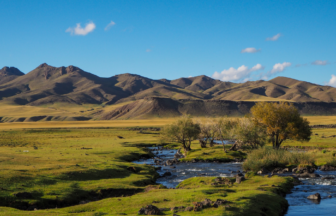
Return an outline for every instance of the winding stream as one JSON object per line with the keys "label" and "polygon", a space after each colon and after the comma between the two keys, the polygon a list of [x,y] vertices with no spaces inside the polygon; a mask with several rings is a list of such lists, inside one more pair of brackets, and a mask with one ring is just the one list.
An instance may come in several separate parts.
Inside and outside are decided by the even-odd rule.
{"label": "winding stream", "polygon": [[[316,215],[336,215],[335,209],[336,205],[336,171],[322,171],[318,170],[314,172],[322,177],[314,178],[299,178],[304,184],[293,187],[291,194],[287,194],[286,198],[290,206],[286,215],[289,216]],[[233,177],[238,171],[242,171],[241,163],[209,163],[203,162],[191,163],[193,162],[185,163],[177,163],[172,166],[162,166],[163,162],[165,161],[174,159],[174,156],[178,150],[172,150],[151,148],[157,157],[161,159],[162,163],[159,165],[155,163],[154,159],[145,159],[134,161],[134,163],[141,164],[146,164],[162,168],[157,171],[161,176],[170,171],[171,175],[162,177],[157,180],[157,183],[161,184],[169,188],[174,188],[181,182],[186,179],[194,177],[205,176]],[[320,193],[322,199],[319,201],[314,201],[307,199],[308,196],[316,193]],[[329,180],[322,180],[323,177],[334,177],[335,179]],[[327,196],[333,196],[331,198]]]}

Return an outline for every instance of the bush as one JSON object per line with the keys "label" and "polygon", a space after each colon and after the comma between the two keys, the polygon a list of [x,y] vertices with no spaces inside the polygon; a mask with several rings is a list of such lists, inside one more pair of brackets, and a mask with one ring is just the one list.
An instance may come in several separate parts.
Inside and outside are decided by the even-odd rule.
{"label": "bush", "polygon": [[325,150],[322,150],[323,155],[324,154],[328,151],[324,149]]}
{"label": "bush", "polygon": [[314,165],[314,158],[306,153],[295,153],[291,152],[281,149],[278,150],[271,148],[264,147],[253,151],[248,155],[246,160],[243,164],[243,169],[248,171],[252,171],[256,172],[262,169],[262,168],[271,169],[278,167],[284,167],[290,165]]}

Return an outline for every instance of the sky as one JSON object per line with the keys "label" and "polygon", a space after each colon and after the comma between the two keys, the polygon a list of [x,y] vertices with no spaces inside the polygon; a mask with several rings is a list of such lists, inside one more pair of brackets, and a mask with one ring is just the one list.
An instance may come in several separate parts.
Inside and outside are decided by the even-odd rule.
{"label": "sky", "polygon": [[13,65],[26,74],[44,62],[55,67],[74,65],[86,71],[102,77],[110,77],[118,74],[129,73],[136,74],[154,79],[176,79],[182,77],[205,75],[224,81],[243,82],[250,80],[269,80],[279,75],[318,84],[336,86],[336,0],[276,1],[251,0],[245,1],[179,0],[136,1],[126,0],[121,1],[51,0],[46,1],[26,0],[0,0],[0,68]]}

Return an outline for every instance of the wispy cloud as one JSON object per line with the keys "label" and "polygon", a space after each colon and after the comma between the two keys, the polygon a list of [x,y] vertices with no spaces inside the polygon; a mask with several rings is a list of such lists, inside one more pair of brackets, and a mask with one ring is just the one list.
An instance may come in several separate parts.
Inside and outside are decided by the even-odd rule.
{"label": "wispy cloud", "polygon": [[106,31],[110,29],[110,28],[116,24],[114,21],[112,21],[103,29]]}
{"label": "wispy cloud", "polygon": [[246,48],[242,50],[241,49],[241,53],[254,53],[262,51],[260,50],[262,49],[257,49],[252,47],[250,48]]}
{"label": "wispy cloud", "polygon": [[96,27],[96,26],[92,21],[88,23],[87,23],[85,27],[83,28],[79,22],[78,24],[77,22],[76,27],[69,27],[66,31],[66,32],[70,32],[71,35],[82,35],[84,36],[93,31]]}
{"label": "wispy cloud", "polygon": [[270,72],[272,74],[276,73],[283,72],[286,68],[291,66],[291,63],[289,62],[282,62],[284,63],[279,63],[275,64]]}
{"label": "wispy cloud", "polygon": [[286,68],[291,66],[292,64],[289,62],[285,62],[281,63],[278,63],[274,64],[273,68],[271,70],[264,74],[260,74],[260,78],[265,80],[270,79],[268,78],[275,75],[275,74],[283,72]]}
{"label": "wispy cloud", "polygon": [[328,63],[328,61],[324,60],[317,60],[311,63],[313,65],[327,65]]}
{"label": "wispy cloud", "polygon": [[224,81],[244,81],[242,82],[248,81],[252,72],[260,70],[263,70],[264,68],[261,64],[257,64],[251,68],[246,67],[248,66],[243,65],[239,67],[236,69],[232,67],[226,70],[226,69],[221,72],[220,73],[216,71],[212,76],[213,78],[218,79]]}
{"label": "wispy cloud", "polygon": [[327,84],[327,85],[331,86],[336,87],[336,76],[335,75],[331,75],[331,78]]}
{"label": "wispy cloud", "polygon": [[146,49],[146,52],[151,52],[153,50],[149,49]]}
{"label": "wispy cloud", "polygon": [[271,37],[266,38],[266,41],[275,41],[279,39],[282,35],[279,33]]}

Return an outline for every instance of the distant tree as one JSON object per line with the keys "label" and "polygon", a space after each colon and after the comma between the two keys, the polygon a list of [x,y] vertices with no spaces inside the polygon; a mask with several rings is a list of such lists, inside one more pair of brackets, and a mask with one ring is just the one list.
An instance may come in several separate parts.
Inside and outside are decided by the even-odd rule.
{"label": "distant tree", "polygon": [[255,149],[265,144],[267,139],[266,129],[264,125],[262,125],[258,122],[250,117],[245,117],[238,120],[234,129],[234,138],[237,142],[232,146],[231,150],[236,150],[240,148],[246,148]]}
{"label": "distant tree", "polygon": [[231,140],[233,137],[233,131],[235,127],[236,123],[236,121],[235,120],[231,120],[226,117],[222,117],[216,121],[216,125],[215,126],[217,129],[217,134],[218,138],[222,143],[224,152],[226,152],[224,140]]}
{"label": "distant tree", "polygon": [[291,104],[285,102],[275,103],[260,102],[253,106],[251,110],[252,117],[260,124],[266,128],[266,132],[270,139],[273,145],[273,149],[279,149],[284,140],[290,139],[300,141],[309,141],[312,133],[311,129],[309,126],[309,121],[306,119],[301,117],[297,109]]}
{"label": "distant tree", "polygon": [[189,116],[183,116],[175,122],[171,124],[164,127],[162,132],[161,135],[161,140],[167,141],[166,140],[177,142],[181,144],[185,152],[187,152],[191,150],[191,142],[199,138],[199,135],[201,131],[199,123],[195,123],[191,117]]}
{"label": "distant tree", "polygon": [[209,143],[210,147],[213,147],[214,145],[214,140],[215,140],[217,135],[217,131],[216,124],[214,124],[214,122],[210,120],[205,121],[207,122],[199,122],[201,133],[200,131],[199,137],[199,141],[201,148],[205,148],[207,143]]}

